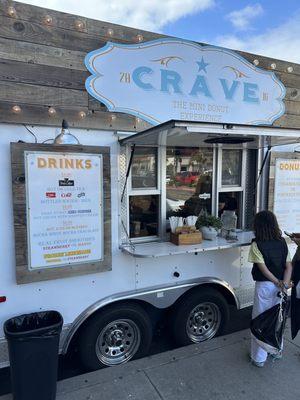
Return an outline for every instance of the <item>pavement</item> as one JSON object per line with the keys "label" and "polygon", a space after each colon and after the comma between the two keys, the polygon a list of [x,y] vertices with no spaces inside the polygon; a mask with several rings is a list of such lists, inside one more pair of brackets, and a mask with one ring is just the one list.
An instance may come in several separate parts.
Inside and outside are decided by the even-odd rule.
{"label": "pavement", "polygon": [[[250,364],[248,357],[249,345],[249,330],[245,330],[217,338],[198,344],[188,346],[130,362],[126,364],[85,374],[58,382],[57,391],[57,400],[176,400],[282,400],[286,397],[290,400],[299,400],[300,392],[300,335],[292,342],[288,326],[285,333],[284,356],[282,360],[273,361],[268,360],[264,368],[258,368]],[[12,400],[12,395],[0,396],[0,400]]]}

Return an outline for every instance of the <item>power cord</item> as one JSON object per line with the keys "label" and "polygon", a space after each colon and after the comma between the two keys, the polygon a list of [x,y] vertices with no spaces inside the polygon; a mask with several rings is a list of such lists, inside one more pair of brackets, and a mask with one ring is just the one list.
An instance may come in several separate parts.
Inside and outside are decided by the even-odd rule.
{"label": "power cord", "polygon": [[36,144],[38,142],[37,139],[36,135],[24,124],[23,125],[28,132],[34,137],[35,141]]}

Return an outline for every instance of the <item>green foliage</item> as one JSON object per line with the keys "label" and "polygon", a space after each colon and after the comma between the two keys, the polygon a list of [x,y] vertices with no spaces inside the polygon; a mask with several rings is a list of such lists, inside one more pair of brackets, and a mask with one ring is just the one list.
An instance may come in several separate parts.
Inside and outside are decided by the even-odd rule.
{"label": "green foliage", "polygon": [[205,212],[201,212],[197,220],[195,225],[198,230],[201,227],[207,226],[208,227],[212,227],[216,229],[220,229],[222,226],[222,224],[221,219],[209,214]]}

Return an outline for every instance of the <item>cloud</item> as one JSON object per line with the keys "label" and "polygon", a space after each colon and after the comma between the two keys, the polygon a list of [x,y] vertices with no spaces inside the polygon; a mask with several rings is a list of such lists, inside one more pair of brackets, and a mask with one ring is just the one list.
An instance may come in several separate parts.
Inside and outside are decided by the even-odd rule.
{"label": "cloud", "polygon": [[225,16],[226,20],[227,18],[237,30],[246,30],[252,27],[251,26],[250,24],[253,19],[263,14],[263,10],[262,6],[258,3],[255,4],[246,6],[246,7],[240,10],[233,11]]}
{"label": "cloud", "polygon": [[[119,24],[146,30],[158,31],[168,23],[173,22],[185,16],[201,12],[213,7],[215,4],[215,0],[122,0],[85,0],[81,1],[77,0],[43,0],[43,7],[100,20]],[[24,0],[23,2],[39,6],[41,5],[41,0]]]}
{"label": "cloud", "polygon": [[263,33],[258,35],[248,35],[243,38],[241,35],[237,36],[236,35],[222,36],[216,38],[214,44],[223,47],[240,50],[284,60],[300,63],[300,11],[283,24],[275,28],[270,29]]}

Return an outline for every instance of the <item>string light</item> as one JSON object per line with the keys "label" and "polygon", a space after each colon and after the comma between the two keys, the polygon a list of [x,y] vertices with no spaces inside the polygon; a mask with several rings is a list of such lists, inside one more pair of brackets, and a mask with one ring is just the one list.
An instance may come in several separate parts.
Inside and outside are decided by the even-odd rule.
{"label": "string light", "polygon": [[296,89],[292,90],[290,94],[291,98],[296,98],[298,95],[298,91],[299,90]]}
{"label": "string light", "polygon": [[79,114],[79,118],[82,119],[86,118],[87,115],[85,111],[81,111],[77,114]]}
{"label": "string light", "polygon": [[44,24],[49,25],[49,26],[52,25],[53,21],[53,19],[50,15],[46,15],[44,18]]}
{"label": "string light", "polygon": [[272,63],[271,65],[271,69],[274,69],[272,70],[276,69],[276,63]]}
{"label": "string light", "polygon": [[20,114],[22,110],[20,106],[18,105],[14,105],[12,108],[12,112],[15,114]]}
{"label": "string light", "polygon": [[138,33],[137,37],[136,37],[138,42],[142,42],[144,40],[143,35],[139,34]]}
{"label": "string light", "polygon": [[56,109],[53,107],[49,107],[48,112],[49,116],[52,117],[56,115]]}
{"label": "string light", "polygon": [[291,66],[287,67],[287,71],[288,73],[292,73],[293,72],[293,68],[294,67]]}
{"label": "string light", "polygon": [[10,17],[15,18],[17,14],[16,11],[16,9],[14,7],[10,6],[9,6],[7,10],[7,13]]}
{"label": "string light", "polygon": [[259,60],[258,59],[254,59],[253,62],[253,63],[255,66],[259,65]]}
{"label": "string light", "polygon": [[85,25],[84,26],[84,22],[80,20],[76,20],[75,22],[75,26],[78,31],[79,31],[83,30]]}
{"label": "string light", "polygon": [[109,28],[107,31],[107,35],[109,36],[113,36],[114,32],[113,29]]}

